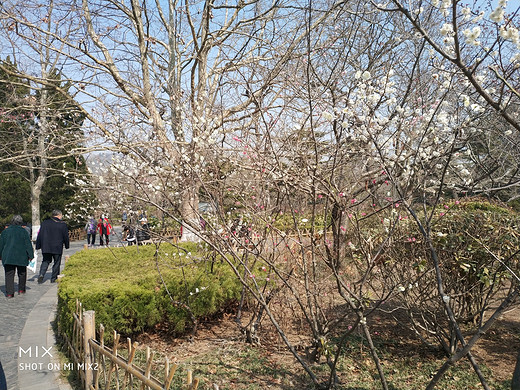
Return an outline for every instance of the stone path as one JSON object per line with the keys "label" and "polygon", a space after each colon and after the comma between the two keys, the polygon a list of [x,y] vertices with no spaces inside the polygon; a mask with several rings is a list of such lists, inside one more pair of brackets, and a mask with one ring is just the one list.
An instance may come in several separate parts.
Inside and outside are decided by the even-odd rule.
{"label": "stone path", "polygon": [[[7,299],[5,295],[5,272],[1,266],[0,273],[0,358],[6,377],[8,390],[71,390],[70,386],[62,376],[62,371],[65,362],[59,362],[52,326],[55,316],[57,301],[57,283],[50,284],[51,265],[48,270],[43,284],[37,284],[37,278],[38,274],[28,270],[26,295],[16,295],[11,299]],[[69,256],[78,251],[82,250],[86,241],[72,241],[69,250],[64,250],[61,266],[63,270],[65,262],[65,256]],[[119,242],[116,236],[111,236],[111,241],[116,247]],[[41,262],[41,251],[38,251],[38,262]],[[17,283],[17,276],[15,276],[15,291]]]}

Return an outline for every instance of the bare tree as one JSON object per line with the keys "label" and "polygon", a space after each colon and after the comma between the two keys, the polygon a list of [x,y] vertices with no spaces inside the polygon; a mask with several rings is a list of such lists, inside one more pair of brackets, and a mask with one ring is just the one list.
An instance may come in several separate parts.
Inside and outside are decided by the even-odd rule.
{"label": "bare tree", "polygon": [[[49,50],[51,35],[41,33],[41,29],[62,28],[55,24],[56,11],[52,2],[47,7],[32,9],[32,17],[38,20],[38,28],[28,28],[9,17],[11,9],[2,8],[2,28],[6,38],[1,49],[3,54],[10,55],[13,61],[13,67],[6,63],[2,64],[2,74],[8,78],[2,81],[8,83],[10,78],[16,78],[17,88],[24,88],[28,91],[23,101],[12,102],[17,109],[19,119],[12,122],[16,129],[14,138],[7,138],[7,142],[3,144],[3,160],[17,165],[27,172],[31,190],[31,202],[33,233],[37,233],[40,222],[40,200],[42,189],[49,176],[58,173],[62,175],[71,173],[62,168],[57,169],[51,162],[69,155],[78,155],[77,150],[82,143],[82,135],[80,128],[83,122],[83,117],[69,90],[70,84],[63,80],[60,71],[64,59],[59,52]],[[36,56],[38,61],[33,61]]]}

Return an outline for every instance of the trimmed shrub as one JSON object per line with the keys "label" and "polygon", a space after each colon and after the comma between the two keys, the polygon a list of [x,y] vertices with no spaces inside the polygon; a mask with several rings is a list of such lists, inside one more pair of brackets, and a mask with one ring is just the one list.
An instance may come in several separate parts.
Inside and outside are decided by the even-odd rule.
{"label": "trimmed shrub", "polygon": [[217,312],[237,299],[241,290],[240,284],[231,270],[222,263],[218,262],[211,267],[210,261],[205,260],[204,251],[193,244],[188,244],[178,247],[163,243],[157,251],[155,246],[147,246],[90,250],[78,252],[70,258],[65,267],[58,291],[58,313],[61,329],[71,329],[72,321],[78,299],[86,310],[94,310],[96,314],[96,323],[104,325],[107,337],[111,337],[114,329],[127,336],[139,333],[160,324],[177,333],[185,332],[191,325],[190,311],[197,318],[209,316]]}

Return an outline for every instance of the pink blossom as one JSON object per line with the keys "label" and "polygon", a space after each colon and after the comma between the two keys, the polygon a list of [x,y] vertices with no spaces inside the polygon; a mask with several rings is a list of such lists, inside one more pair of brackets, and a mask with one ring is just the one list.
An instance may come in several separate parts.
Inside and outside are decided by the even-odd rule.
{"label": "pink blossom", "polygon": [[351,202],[351,204],[353,204],[357,202],[357,199],[352,199]]}

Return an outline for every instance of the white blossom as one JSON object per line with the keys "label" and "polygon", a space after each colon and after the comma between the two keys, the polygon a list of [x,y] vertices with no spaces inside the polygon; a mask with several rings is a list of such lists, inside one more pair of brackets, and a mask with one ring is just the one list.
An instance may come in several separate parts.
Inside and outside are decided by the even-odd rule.
{"label": "white blossom", "polygon": [[504,17],[504,8],[500,7],[499,7],[492,11],[490,15],[490,20],[492,20],[494,22],[499,23],[503,21]]}
{"label": "white blossom", "polygon": [[502,38],[508,40],[512,41],[515,45],[519,45],[520,43],[520,34],[518,29],[513,27],[507,27],[501,26],[499,31]]}
{"label": "white blossom", "polygon": [[442,35],[447,36],[451,36],[453,33],[453,25],[450,23],[444,23],[440,31]]}
{"label": "white blossom", "polygon": [[475,45],[475,46],[481,44],[477,40],[480,35],[481,31],[480,27],[476,26],[471,29],[465,29],[463,32],[464,36],[466,37],[466,41],[470,44]]}
{"label": "white blossom", "polygon": [[331,121],[335,119],[335,118],[334,114],[331,113],[327,111],[324,111],[323,114],[322,114],[325,119]]}

